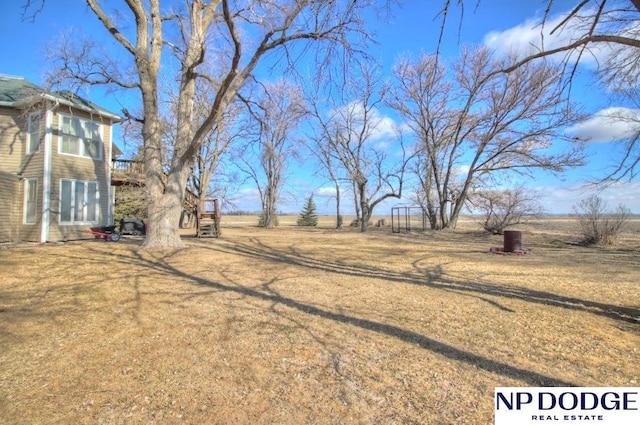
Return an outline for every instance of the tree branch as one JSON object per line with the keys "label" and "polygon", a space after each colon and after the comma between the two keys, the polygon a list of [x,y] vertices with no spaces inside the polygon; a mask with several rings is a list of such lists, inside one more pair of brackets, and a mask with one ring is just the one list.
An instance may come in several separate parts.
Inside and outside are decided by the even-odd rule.
{"label": "tree branch", "polygon": [[561,52],[572,50],[590,43],[604,42],[620,44],[636,48],[640,48],[640,40],[616,35],[589,35],[567,45],[546,51],[543,51],[529,56],[522,60],[517,62],[506,68],[501,69],[500,72],[509,73],[529,62]]}
{"label": "tree branch", "polygon": [[[591,1],[592,0],[582,0],[559,24],[555,27],[554,27],[550,33],[552,35],[554,32],[562,27],[582,9],[585,5]],[[547,11],[549,11],[551,6],[552,1],[549,1]],[[548,16],[545,12],[545,18]],[[606,0],[603,3],[603,6],[605,2],[606,4]]]}
{"label": "tree branch", "polygon": [[[96,0],[86,0],[88,5],[96,15],[105,27],[124,48],[128,50],[131,54],[135,54],[135,48],[123,34],[119,31],[115,25],[110,19],[104,12],[100,6],[98,5]],[[127,3],[136,16],[136,21],[138,18],[138,13],[140,13],[140,10],[134,7],[134,6],[131,2],[127,0]]]}

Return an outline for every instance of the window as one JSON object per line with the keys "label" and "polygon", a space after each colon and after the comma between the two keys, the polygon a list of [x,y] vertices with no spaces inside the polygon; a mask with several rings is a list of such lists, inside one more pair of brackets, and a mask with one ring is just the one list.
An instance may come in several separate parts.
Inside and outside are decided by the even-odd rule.
{"label": "window", "polygon": [[60,223],[71,224],[94,224],[98,222],[99,218],[99,195],[97,182],[69,180],[62,179],[60,189]]}
{"label": "window", "polygon": [[24,224],[35,224],[37,221],[37,184],[38,182],[37,178],[29,178],[24,180],[25,195],[24,200]]}
{"label": "window", "polygon": [[87,157],[95,159],[102,159],[102,147],[101,126],[94,122],[80,119],[76,117],[62,116],[61,120],[60,141],[60,152],[67,154]]}
{"label": "window", "polygon": [[41,116],[39,112],[29,114],[27,124],[27,144],[26,153],[29,154],[35,153],[39,150],[41,138]]}

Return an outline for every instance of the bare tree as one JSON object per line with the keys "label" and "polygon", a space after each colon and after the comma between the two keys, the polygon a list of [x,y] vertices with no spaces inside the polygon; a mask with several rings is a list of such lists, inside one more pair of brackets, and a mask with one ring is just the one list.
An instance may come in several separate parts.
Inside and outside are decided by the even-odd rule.
{"label": "bare tree", "polygon": [[576,215],[578,231],[583,238],[581,242],[586,245],[614,245],[617,241],[618,236],[628,222],[630,211],[623,205],[619,205],[616,210],[612,212],[607,210],[607,203],[598,196],[594,195],[583,200],[574,207],[574,211]]}
{"label": "bare tree", "polygon": [[[567,70],[573,73],[580,58],[586,54],[591,54],[589,49],[598,44],[614,45],[614,49],[628,47],[640,50],[640,33],[636,24],[640,14],[640,0],[576,0],[575,5],[556,25],[549,26],[550,19],[557,11],[553,9],[559,3],[554,0],[542,0],[546,4],[545,11],[537,25],[540,30],[541,47],[537,51],[511,63],[508,67],[503,68],[502,71],[509,72],[531,61],[564,52],[568,53],[565,63],[570,66]],[[621,83],[638,70],[631,57],[640,55],[639,51],[628,51],[623,55],[618,49],[614,58],[618,58],[613,67],[606,66],[601,70],[614,72],[618,76],[616,84]],[[443,6],[439,13],[442,18],[440,43],[448,19],[454,7],[459,7],[461,25],[466,5],[471,3],[476,8],[481,6],[482,0],[443,0]],[[552,48],[545,48],[545,38],[562,35],[563,32],[567,33],[566,42]],[[630,81],[635,85],[635,81]]]}
{"label": "bare tree", "polygon": [[[505,61],[494,59],[486,48],[465,49],[448,72],[437,56],[424,55],[416,60],[404,58],[394,67],[395,85],[389,90],[388,103],[403,115],[422,145],[421,155],[422,169],[433,175],[423,178],[425,194],[437,208],[439,213],[439,228],[454,227],[471,189],[480,185],[482,180],[500,173],[530,173],[534,168],[557,172],[583,163],[582,146],[564,135],[563,129],[578,119],[570,105],[566,105],[558,92],[560,73],[552,66],[545,63],[526,64],[508,73],[496,72],[504,67]],[[557,139],[574,145],[563,151],[555,152],[550,149]]]}
{"label": "bare tree", "polygon": [[617,141],[618,155],[616,155],[616,162],[606,175],[597,179],[595,183],[605,186],[623,180],[631,180],[635,179],[640,171],[640,97],[636,96],[630,99],[637,105],[635,111],[627,108],[609,108],[604,111],[608,114],[607,120],[619,128],[627,128],[626,134]]}
{"label": "bare tree", "polygon": [[317,91],[311,95],[307,94],[307,105],[309,109],[309,113],[313,120],[312,129],[307,135],[306,144],[309,151],[318,159],[320,168],[319,172],[326,176],[331,182],[335,188],[336,208],[336,229],[341,229],[343,224],[343,219],[341,213],[341,201],[342,193],[340,184],[350,180],[344,175],[344,168],[341,167],[334,151],[334,146],[331,142],[333,133],[333,129],[329,129],[330,121],[324,118],[324,114],[321,110],[324,96],[319,96]]}
{"label": "bare tree", "polygon": [[[574,63],[569,72],[575,72],[575,67],[582,56],[586,54],[593,54],[588,50],[596,44],[614,45],[617,59],[613,64],[606,65],[602,70],[606,72],[613,72],[608,77],[616,77],[615,85],[628,83],[630,77],[637,73],[635,62],[630,62],[631,57],[639,58],[640,51],[629,51],[625,54],[621,54],[619,48],[629,47],[635,49],[640,49],[640,33],[635,24],[640,16],[640,0],[579,0],[577,4],[561,21],[548,32],[550,36],[564,31],[569,32],[571,36],[567,38],[567,42],[557,47],[547,49],[543,46],[539,51],[514,62],[508,67],[504,68],[504,72],[509,72],[533,60],[553,55],[562,52],[568,52],[567,63]],[[547,6],[540,23],[542,29],[553,12],[554,0],[546,0]],[[545,32],[541,29],[541,36],[545,37]]]}
{"label": "bare tree", "polygon": [[[85,0],[88,6],[129,60],[111,59],[114,55],[105,56],[97,47],[99,43],[79,41],[64,52],[74,51],[74,55],[58,56],[56,65],[59,81],[86,84],[103,84],[135,90],[140,94],[143,112],[142,133],[144,144],[145,184],[147,194],[149,223],[144,248],[184,247],[177,230],[187,183],[195,157],[206,137],[220,120],[223,114],[238,92],[269,52],[278,51],[291,63],[313,44],[325,47],[316,58],[327,61],[340,47],[348,54],[357,42],[355,35],[365,35],[359,16],[368,3],[341,0],[328,2],[320,0],[249,0],[237,2],[226,1],[187,0],[183,3],[155,0],[124,0],[120,7],[112,6],[118,12],[110,15],[98,0]],[[176,137],[166,175],[163,169],[159,85],[161,79],[177,83]],[[212,103],[202,121],[195,119],[195,97],[197,82],[202,78],[220,82]],[[25,0],[25,10],[37,10],[46,0]],[[217,64],[215,77],[206,73],[206,65],[214,60]],[[125,28],[131,22],[135,22],[134,28]]]}
{"label": "bare tree", "polygon": [[421,151],[414,164],[409,171],[418,178],[419,185],[416,189],[415,194],[415,201],[422,209],[426,215],[432,230],[437,230],[439,225],[439,203],[437,193],[435,189],[434,178],[435,173],[432,172],[432,164],[428,156]]}
{"label": "bare tree", "polygon": [[540,215],[542,211],[542,207],[539,203],[537,194],[520,186],[515,188],[498,190],[496,189],[483,189],[474,191],[469,195],[469,200],[472,205],[474,210],[480,212],[482,219],[482,226],[484,230],[493,234],[502,234],[506,228],[523,223],[527,217],[534,217]]}
{"label": "bare tree", "polygon": [[366,232],[375,207],[387,198],[401,198],[404,181],[404,175],[408,165],[413,156],[408,151],[398,128],[388,128],[389,122],[382,118],[379,108],[384,105],[382,91],[379,85],[379,81],[370,67],[362,65],[360,75],[353,76],[345,91],[352,100],[345,105],[334,108],[323,114],[316,106],[314,116],[317,123],[317,135],[315,139],[321,146],[326,154],[337,161],[345,171],[353,185],[357,218],[361,232]]}
{"label": "bare tree", "polygon": [[[633,103],[637,109],[640,74],[640,69],[637,65],[640,60],[640,0],[576,0],[573,8],[567,12],[562,11],[561,19],[557,19],[558,7],[565,7],[563,3],[552,0],[543,0],[546,5],[544,13],[535,25],[539,30],[540,36],[534,50],[502,66],[501,72],[511,72],[531,62],[552,56],[561,57],[565,87],[570,89],[579,64],[586,58],[595,57],[599,60],[595,79],[600,82],[620,99]],[[636,178],[640,162],[640,122],[636,122],[636,131],[630,132],[627,137],[617,141],[621,151],[613,170],[601,179],[601,183]],[[461,22],[465,4],[471,4],[476,7],[481,7],[482,0],[462,1],[444,0],[441,12],[442,19],[441,38],[448,18],[456,5],[460,7]]]}
{"label": "bare tree", "polygon": [[255,105],[247,103],[253,123],[253,138],[240,157],[242,169],[256,185],[260,194],[262,207],[261,226],[268,228],[276,226],[275,218],[287,167],[291,158],[297,156],[297,147],[292,138],[292,134],[301,119],[307,112],[299,90],[291,84],[282,80],[265,86],[263,94],[257,101]]}
{"label": "bare tree", "polygon": [[[444,64],[438,61],[436,56],[423,56],[412,63],[410,57],[400,58],[393,71],[397,79],[387,92],[386,104],[400,112],[420,142],[418,158],[412,170],[417,177],[420,185],[416,192],[418,202],[426,213],[432,229],[440,228],[447,221],[440,218],[441,209],[446,207],[450,188],[450,176],[454,173],[453,164],[457,157],[454,143],[449,143],[456,117],[450,106],[452,96],[453,84],[447,80]],[[461,116],[459,124],[463,125],[464,121]],[[450,167],[450,173],[443,168]]]}
{"label": "bare tree", "polygon": [[[318,160],[321,168],[321,172],[325,174],[331,182],[335,190],[336,208],[336,229],[341,229],[343,224],[343,218],[341,212],[341,199],[342,193],[340,183],[349,180],[339,174],[343,168],[339,168],[336,157],[331,150],[331,145],[324,139],[322,133],[316,136],[311,136],[309,140],[311,142],[308,147],[311,152]],[[314,113],[318,113],[317,109]]]}
{"label": "bare tree", "polygon": [[[220,175],[224,172],[223,167],[224,160],[235,141],[243,136],[243,130],[239,125],[237,117],[241,114],[241,106],[237,103],[231,103],[221,117],[221,118],[206,136],[196,156],[193,167],[193,171],[189,179],[188,188],[197,196],[203,199],[215,195],[221,195],[220,188],[214,185],[212,179],[216,177],[215,182],[222,182]],[[196,109],[206,110],[210,104],[209,100],[203,96],[204,91],[200,91],[197,95]]]}

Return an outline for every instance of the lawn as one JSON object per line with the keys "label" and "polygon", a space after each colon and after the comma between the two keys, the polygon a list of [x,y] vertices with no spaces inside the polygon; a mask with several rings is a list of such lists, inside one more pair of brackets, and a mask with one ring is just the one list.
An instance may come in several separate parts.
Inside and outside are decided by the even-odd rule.
{"label": "lawn", "polygon": [[640,386],[640,219],[634,220],[617,247],[591,248],[567,244],[575,239],[568,219],[545,219],[523,227],[523,245],[533,251],[528,255],[497,255],[488,250],[503,243],[500,236],[482,235],[470,222],[455,231],[394,234],[387,228],[372,228],[368,234],[330,229],[331,218],[324,218],[319,229],[299,228],[283,218],[277,230],[258,229],[241,217],[224,217],[222,238],[197,240],[185,234],[188,249],[166,252],[140,250],[141,239],[124,238],[116,244],[93,239],[57,245],[7,247],[0,250],[0,419],[3,424],[486,424],[493,423],[493,393],[496,386]]}

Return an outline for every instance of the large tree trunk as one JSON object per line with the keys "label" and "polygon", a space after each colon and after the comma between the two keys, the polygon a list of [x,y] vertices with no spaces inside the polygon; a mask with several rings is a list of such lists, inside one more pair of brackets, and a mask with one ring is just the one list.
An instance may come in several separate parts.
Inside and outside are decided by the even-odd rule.
{"label": "large tree trunk", "polygon": [[167,248],[176,249],[183,248],[184,244],[181,238],[178,230],[181,212],[182,212],[182,200],[177,193],[166,193],[159,196],[155,202],[151,202],[148,209],[150,218],[147,223],[147,230],[146,237],[143,248]]}
{"label": "large tree trunk", "polygon": [[447,199],[445,198],[440,200],[440,215],[441,229],[444,229],[449,227],[449,222],[448,207],[449,203]]}
{"label": "large tree trunk", "polygon": [[429,170],[424,178],[420,178],[422,185],[425,197],[426,205],[424,205],[429,221],[431,230],[436,230],[438,227],[438,209],[436,206],[436,201],[433,195],[433,176]]}
{"label": "large tree trunk", "polygon": [[371,212],[368,206],[369,205],[363,204],[362,207],[362,219],[360,232],[365,234],[368,230],[368,226],[370,221],[371,216]]}
{"label": "large tree trunk", "polygon": [[275,214],[273,210],[273,207],[270,206],[265,209],[263,213],[264,217],[264,222],[263,224],[264,228],[271,229],[275,228],[275,220],[274,218]]}
{"label": "large tree trunk", "polygon": [[354,207],[355,208],[356,220],[360,220],[362,219],[360,202],[358,197],[359,195],[358,189],[357,185],[355,181],[352,182],[353,187]]}
{"label": "large tree trunk", "polygon": [[[144,112],[154,111],[152,122],[156,129],[154,137],[150,140],[145,139],[146,146],[152,146],[152,149],[145,149],[145,157],[148,153],[152,158],[145,158],[146,178],[152,182],[149,188],[151,202],[149,208],[150,228],[143,246],[147,248],[168,248],[179,249],[185,246],[179,234],[180,219],[188,179],[195,157],[201,146],[202,136],[194,140],[194,102],[196,83],[194,69],[202,62],[204,49],[203,35],[205,31],[199,8],[195,2],[191,6],[191,20],[192,30],[182,65],[180,85],[177,108],[177,123],[174,150],[168,174],[165,176],[161,159],[162,145],[159,130],[157,95],[157,68],[153,79],[154,89],[153,105],[145,105]],[[159,50],[154,58],[159,65],[160,54]],[[145,127],[149,116],[145,115]]]}
{"label": "large tree trunk", "polygon": [[473,174],[469,174],[469,175],[461,192],[457,195],[455,199],[452,199],[452,207],[450,223],[450,228],[456,228],[459,216],[463,208],[468,195],[469,188],[472,182]]}
{"label": "large tree trunk", "polygon": [[343,224],[343,219],[340,213],[340,209],[341,195],[340,188],[338,183],[336,180],[335,184],[336,188],[336,229],[341,229]]}
{"label": "large tree trunk", "polygon": [[[147,178],[146,191],[150,201],[148,207],[149,218],[148,218],[146,239],[143,244],[143,248],[158,248],[181,249],[185,246],[180,236],[179,227],[188,175],[186,171],[189,164],[183,164],[182,169],[176,170],[166,177],[166,182],[163,174],[160,178]],[[155,173],[147,171],[147,176]]]}
{"label": "large tree trunk", "polygon": [[370,218],[371,214],[370,210],[369,205],[366,198],[366,188],[365,184],[358,184],[359,202],[361,210],[361,215],[360,232],[365,233],[368,229],[368,225]]}
{"label": "large tree trunk", "polygon": [[263,212],[263,220],[264,218],[263,226],[266,228],[271,229],[276,226],[276,222],[275,218],[276,214],[276,207],[278,195],[277,191],[278,181],[277,173],[271,168],[267,175],[267,189],[265,192],[265,196]]}
{"label": "large tree trunk", "polygon": [[[187,111],[183,109],[178,120],[178,130],[176,136],[176,146],[171,166],[169,173],[165,175],[162,162],[162,142],[158,132],[159,124],[157,118],[145,119],[145,127],[154,128],[145,139],[145,183],[147,188],[149,220],[144,248],[157,248],[180,249],[185,246],[180,236],[179,231],[180,220],[189,172],[193,163],[193,159],[191,138],[192,134],[190,123],[185,123],[192,115]],[[188,97],[189,93],[187,89],[185,93]]]}
{"label": "large tree trunk", "polygon": [[145,187],[148,205],[148,218],[144,248],[167,248],[172,249],[185,247],[178,232],[187,174],[183,173],[169,174],[166,179],[163,168],[163,147],[158,110],[157,85],[157,78],[160,54],[157,50],[150,61],[143,57],[137,57],[137,61],[142,89],[145,117],[142,130],[144,143]]}
{"label": "large tree trunk", "polygon": [[438,222],[437,209],[436,209],[431,201],[427,201],[427,214],[431,230],[437,230],[438,228]]}

